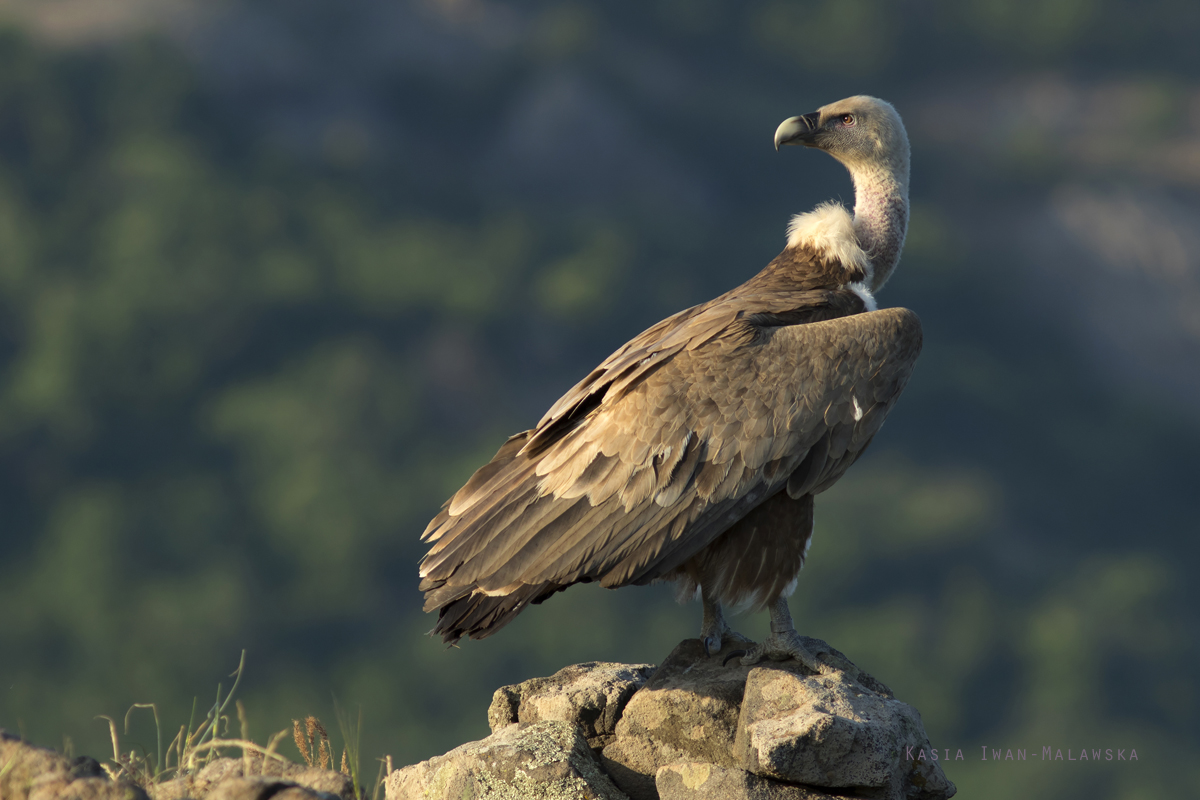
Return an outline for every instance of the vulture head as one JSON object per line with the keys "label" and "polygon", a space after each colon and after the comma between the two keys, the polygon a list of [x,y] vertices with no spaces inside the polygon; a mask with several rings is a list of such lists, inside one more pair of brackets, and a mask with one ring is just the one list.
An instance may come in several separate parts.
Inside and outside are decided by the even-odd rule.
{"label": "vulture head", "polygon": [[802,145],[824,150],[848,167],[852,173],[882,168],[896,177],[898,183],[907,184],[909,153],[909,143],[901,119],[891,104],[871,96],[859,95],[840,100],[822,107],[814,112],[786,119],[776,130],[774,141],[776,149],[783,145]]}
{"label": "vulture head", "polygon": [[[776,130],[774,141],[777,150],[783,144],[802,145],[824,150],[848,168],[854,184],[856,200],[853,221],[854,238],[870,260],[871,268],[868,284],[871,291],[879,291],[897,265],[906,234],[908,218],[909,143],[901,118],[891,104],[870,96],[858,95],[826,105],[814,112],[786,119]],[[789,229],[794,234],[805,226],[796,223],[805,217],[800,214]]]}

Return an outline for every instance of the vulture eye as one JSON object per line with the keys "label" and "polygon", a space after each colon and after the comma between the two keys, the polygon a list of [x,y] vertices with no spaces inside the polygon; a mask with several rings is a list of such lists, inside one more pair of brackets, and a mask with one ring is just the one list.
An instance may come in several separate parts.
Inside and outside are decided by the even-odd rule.
{"label": "vulture eye", "polygon": [[855,117],[851,114],[845,114],[841,117],[841,121],[844,126],[853,126],[855,123]]}

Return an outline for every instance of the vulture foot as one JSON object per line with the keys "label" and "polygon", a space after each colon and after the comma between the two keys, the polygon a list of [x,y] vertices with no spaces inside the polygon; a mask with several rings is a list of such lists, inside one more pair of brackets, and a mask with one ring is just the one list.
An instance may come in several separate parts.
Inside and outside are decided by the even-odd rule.
{"label": "vulture foot", "polygon": [[740,663],[745,666],[755,665],[766,659],[779,661],[793,659],[798,661],[815,674],[831,671],[830,667],[821,663],[814,652],[810,651],[803,643],[801,636],[793,630],[780,633],[774,633],[760,644],[756,645],[743,656]]}
{"label": "vulture foot", "polygon": [[786,596],[780,596],[769,608],[771,635],[761,643],[750,649],[741,659],[742,666],[754,665],[765,659],[778,660],[797,660],[815,674],[832,671],[831,667],[822,664],[817,658],[819,654],[809,650],[801,636],[795,630],[788,606]]}
{"label": "vulture foot", "polygon": [[707,657],[711,657],[719,653],[724,645],[732,640],[742,644],[752,645],[754,641],[731,629],[725,621],[719,604],[714,601],[710,601],[707,597],[702,597],[704,612],[700,639]]}

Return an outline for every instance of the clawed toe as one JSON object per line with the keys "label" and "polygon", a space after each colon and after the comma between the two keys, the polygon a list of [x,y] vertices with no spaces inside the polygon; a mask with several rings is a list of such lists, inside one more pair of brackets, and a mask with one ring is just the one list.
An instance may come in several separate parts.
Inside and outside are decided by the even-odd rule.
{"label": "clawed toe", "polygon": [[742,651],[743,655],[739,663],[744,666],[752,666],[762,661],[765,656],[764,643],[756,646],[748,651]]}
{"label": "clawed toe", "polygon": [[753,646],[755,645],[754,640],[736,631],[728,630],[726,634],[727,639],[736,641],[742,644]]}
{"label": "clawed toe", "polygon": [[[718,655],[724,646],[734,643],[751,646],[755,644],[751,639],[737,632],[727,629],[721,635],[713,634],[701,637],[701,641],[706,657],[712,657]],[[727,663],[733,654],[742,655],[746,653],[747,649],[739,649],[726,656],[723,663]]]}
{"label": "clawed toe", "polygon": [[724,659],[722,663],[723,667],[728,665],[730,661],[736,658],[743,657],[749,652],[743,649],[738,649],[730,652]]}

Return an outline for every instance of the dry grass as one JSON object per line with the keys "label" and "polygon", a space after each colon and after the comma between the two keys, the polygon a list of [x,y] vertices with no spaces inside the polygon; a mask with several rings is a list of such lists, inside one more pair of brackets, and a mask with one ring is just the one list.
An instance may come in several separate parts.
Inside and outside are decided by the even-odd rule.
{"label": "dry grass", "polygon": [[[304,721],[304,730],[302,734],[300,720],[293,720],[293,735],[297,748],[307,765],[311,767],[328,768],[331,758],[332,749],[327,731],[315,716],[307,716]],[[345,751],[343,751],[343,760],[345,760]]]}
{"label": "dry grass", "polygon": [[[266,775],[268,762],[275,761],[283,765],[293,763],[277,752],[278,744],[290,733],[286,729],[269,736],[265,746],[250,740],[247,712],[239,699],[235,706],[241,737],[230,737],[231,717],[227,712],[241,680],[245,666],[245,650],[236,669],[230,676],[235,679],[228,693],[223,696],[223,684],[218,684],[215,701],[200,724],[194,727],[196,708],[194,700],[191,720],[181,727],[164,751],[161,725],[157,705],[153,703],[137,703],[129,708],[124,719],[124,733],[128,736],[131,716],[139,709],[151,710],[155,720],[156,749],[153,754],[135,749],[123,753],[116,719],[103,715],[96,717],[108,721],[113,748],[113,758],[103,765],[110,778],[131,781],[145,788],[177,778],[196,774],[214,760],[239,752],[243,762],[243,775],[251,776],[256,765],[260,774]],[[334,749],[327,731],[318,718],[310,715],[302,721],[294,720],[291,732],[298,751],[306,766],[334,770]],[[351,777],[357,800],[363,800],[359,767],[359,747],[362,720],[360,710],[357,725],[352,728],[347,717],[334,702],[343,741],[339,771]],[[382,760],[371,794],[371,800],[378,800],[385,776],[391,771],[391,757]]]}
{"label": "dry grass", "polygon": [[4,778],[6,774],[14,768],[18,757],[14,754],[5,765],[0,766],[0,781]]}

